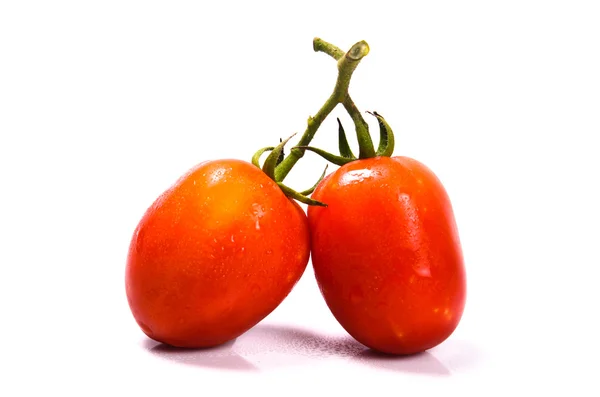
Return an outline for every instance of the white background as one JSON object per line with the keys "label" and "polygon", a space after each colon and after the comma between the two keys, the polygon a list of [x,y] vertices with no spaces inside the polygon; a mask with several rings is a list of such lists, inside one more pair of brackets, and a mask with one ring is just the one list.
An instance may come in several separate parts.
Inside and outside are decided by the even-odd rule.
{"label": "white background", "polygon": [[[255,2],[147,1],[3,1],[0,5],[0,332],[0,395],[185,395],[314,395],[376,392],[380,395],[539,395],[551,390],[580,396],[600,394],[597,378],[600,235],[598,136],[600,132],[600,4],[594,1],[482,1],[361,2],[343,1]],[[221,348],[198,352],[173,352],[148,340],[135,325],[124,297],[124,266],[129,239],[141,215],[156,197],[190,167],[205,159],[249,158],[255,150],[304,129],[306,118],[317,110],[332,90],[337,70],[331,57],[311,51],[315,35],[346,49],[363,38],[372,49],[355,72],[350,90],[359,108],[381,112],[397,133],[396,154],[414,157],[431,167],[444,183],[453,202],[466,260],[469,290],[464,318],[455,333],[438,348],[409,359],[384,359],[362,351],[333,319],[318,291],[310,264],[301,281],[281,306],[250,332]],[[308,154],[290,174],[289,184],[302,189],[312,184],[325,162]],[[348,117],[338,107],[316,136],[316,146],[335,148],[336,115],[352,130]]]}

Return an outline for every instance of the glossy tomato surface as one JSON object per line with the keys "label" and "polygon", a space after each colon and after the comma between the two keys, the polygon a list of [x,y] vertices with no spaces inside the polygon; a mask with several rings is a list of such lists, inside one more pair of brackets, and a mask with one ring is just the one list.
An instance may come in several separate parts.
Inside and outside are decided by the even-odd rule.
{"label": "glossy tomato surface", "polygon": [[210,347],[234,339],[255,325],[277,307],[288,294],[305,270],[309,256],[309,234],[306,216],[298,204],[287,198],[276,184],[252,164],[237,160],[222,160],[202,163],[190,171],[159,197],[147,211],[137,226],[130,245],[126,268],[126,293],[133,316],[145,334],[152,339],[177,347]]}
{"label": "glossy tomato surface", "polygon": [[394,354],[412,354],[434,347],[449,337],[460,321],[465,304],[466,282],[462,251],[450,200],[440,181],[427,167],[415,160],[405,157],[378,157],[353,162],[343,166],[319,184],[312,197],[326,203],[328,207],[309,207],[308,214],[311,236],[312,260],[316,278],[323,296],[334,316],[350,335],[363,344],[378,351]]}

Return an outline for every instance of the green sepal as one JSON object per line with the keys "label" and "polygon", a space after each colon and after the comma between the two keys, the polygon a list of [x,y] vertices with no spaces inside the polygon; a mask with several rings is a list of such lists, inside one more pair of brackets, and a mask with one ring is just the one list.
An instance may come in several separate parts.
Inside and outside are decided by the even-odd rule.
{"label": "green sepal", "polygon": [[[276,165],[276,166],[280,164],[283,160],[285,158],[285,154],[283,148],[282,148],[281,152],[277,160]],[[280,138],[280,143],[283,143],[282,138]]]}
{"label": "green sepal", "polygon": [[285,185],[281,182],[276,182],[286,196],[290,197],[305,204],[310,205],[318,206],[327,207],[327,204],[321,202],[310,198],[296,191]]}
{"label": "green sepal", "polygon": [[390,157],[393,153],[395,144],[395,140],[393,132],[389,125],[381,115],[376,112],[367,112],[377,118],[380,130],[380,139],[376,155]]}
{"label": "green sepal", "polygon": [[272,179],[275,180],[275,169],[277,165],[277,162],[282,152],[285,145],[295,134],[293,134],[274,148],[269,155],[265,161],[262,168],[263,172]]}
{"label": "green sepal", "polygon": [[338,117],[337,120],[339,127],[338,131],[339,141],[339,151],[341,156],[345,158],[347,158],[356,159],[356,158],[352,152],[348,142],[347,137],[340,120]]}
{"label": "green sepal", "polygon": [[271,146],[272,147],[266,147],[259,149],[252,157],[252,161],[251,159],[252,164],[259,168],[261,168],[260,163],[260,158],[263,154],[263,153],[267,151],[271,151],[275,148]]}
{"label": "green sepal", "polygon": [[351,158],[347,158],[335,155],[324,150],[318,148],[307,146],[297,146],[292,149],[309,150],[319,155],[328,161],[334,164],[341,166],[350,162],[355,161],[355,159]]}
{"label": "green sepal", "polygon": [[310,188],[306,190],[299,192],[302,195],[307,196],[313,193],[316,188],[318,185],[324,178],[326,174],[326,172],[328,168],[328,164],[327,163],[323,172],[317,182]]}

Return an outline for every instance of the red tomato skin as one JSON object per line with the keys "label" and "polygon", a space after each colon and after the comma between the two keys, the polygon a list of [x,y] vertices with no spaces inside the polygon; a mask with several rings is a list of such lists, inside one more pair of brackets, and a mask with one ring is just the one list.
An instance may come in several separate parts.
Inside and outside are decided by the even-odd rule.
{"label": "red tomato skin", "polygon": [[285,196],[278,186],[259,169],[251,164],[240,160],[218,160],[199,164],[182,177],[156,200],[143,216],[132,237],[127,259],[125,279],[127,299],[134,318],[144,333],[154,340],[177,347],[199,348],[215,346],[234,339],[254,326],[276,308],[290,292],[305,270],[310,254],[309,233],[306,215],[298,204]]}
{"label": "red tomato skin", "polygon": [[352,162],[341,167],[319,184],[312,197],[326,203],[328,207],[309,207],[308,216],[311,235],[311,256],[316,279],[322,294],[333,315],[347,332],[364,345],[378,351],[393,354],[413,354],[432,348],[447,339],[454,331],[462,317],[466,296],[466,278],[461,245],[450,200],[442,184],[432,171],[416,160],[405,157],[378,157]]}

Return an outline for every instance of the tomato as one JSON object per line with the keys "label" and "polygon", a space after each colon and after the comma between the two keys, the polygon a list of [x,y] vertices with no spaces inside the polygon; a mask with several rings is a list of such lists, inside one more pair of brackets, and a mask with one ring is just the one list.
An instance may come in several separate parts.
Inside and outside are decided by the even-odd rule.
{"label": "tomato", "polygon": [[289,293],[306,268],[310,252],[307,217],[298,204],[285,196],[277,184],[258,168],[251,164],[240,160],[218,160],[199,164],[182,177],[156,200],[143,216],[132,236],[126,266],[126,294],[133,316],[144,333],[154,340],[178,347],[208,347],[218,345],[235,338],[254,326],[276,308]]}
{"label": "tomato", "polygon": [[427,167],[415,160],[405,157],[376,157],[351,162],[341,167],[321,182],[311,197],[326,203],[327,207],[309,207],[308,214],[311,237],[312,264],[321,293],[334,316],[350,335],[363,344],[378,351],[394,354],[411,354],[429,349],[441,343],[453,333],[461,318],[465,304],[466,282],[462,251],[451,204],[447,194],[439,179]]}

